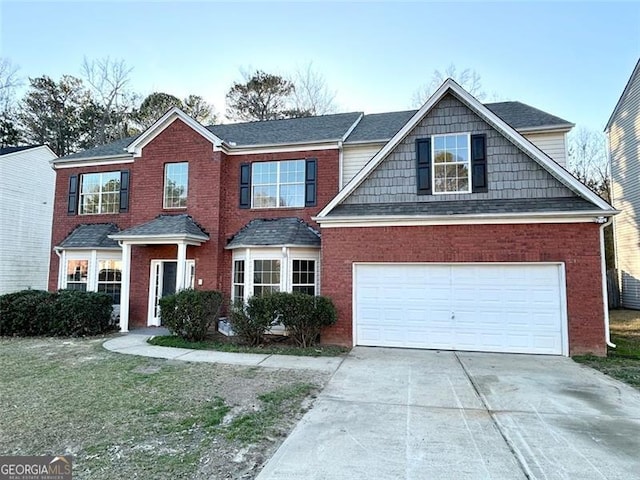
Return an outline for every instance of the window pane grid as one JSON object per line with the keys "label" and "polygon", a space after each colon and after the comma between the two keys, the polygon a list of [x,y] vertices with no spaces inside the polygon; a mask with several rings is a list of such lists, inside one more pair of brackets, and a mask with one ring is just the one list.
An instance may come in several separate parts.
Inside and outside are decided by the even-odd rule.
{"label": "window pane grid", "polygon": [[80,214],[99,214],[118,213],[120,201],[120,172],[105,172],[101,173],[83,174],[81,177],[80,200]]}
{"label": "window pane grid", "polygon": [[470,172],[469,165],[469,139],[468,135],[447,135],[445,136],[435,136],[433,143],[434,147],[433,154],[433,161],[434,191],[437,193],[469,193],[469,176]]}
{"label": "window pane grid", "polygon": [[112,297],[112,304],[120,304],[121,279],[122,263],[120,260],[98,260],[98,280],[97,291],[108,294]]}
{"label": "window pane grid", "polygon": [[163,204],[163,208],[186,208],[188,188],[188,162],[170,163],[165,165],[164,195]]}
{"label": "window pane grid", "polygon": [[315,260],[293,260],[292,277],[292,291],[294,292],[305,293],[311,295],[315,295]]}
{"label": "window pane grid", "polygon": [[254,270],[253,280],[254,287],[253,296],[260,296],[266,294],[280,291],[280,260],[254,260]]}
{"label": "window pane grid", "polygon": [[244,301],[244,292],[245,270],[245,264],[244,260],[238,260],[234,262],[233,281],[233,301],[236,302],[240,301]]}
{"label": "window pane grid", "polygon": [[292,161],[258,162],[252,164],[252,196],[253,208],[292,207],[304,207],[305,179],[305,160],[290,160]]}

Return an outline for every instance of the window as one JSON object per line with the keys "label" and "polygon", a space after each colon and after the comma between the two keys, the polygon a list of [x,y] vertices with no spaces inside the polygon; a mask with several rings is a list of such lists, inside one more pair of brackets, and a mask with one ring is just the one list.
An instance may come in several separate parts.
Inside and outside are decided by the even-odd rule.
{"label": "window", "polygon": [[66,288],[70,290],[76,290],[85,291],[87,290],[88,274],[88,260],[68,260],[67,263]]}
{"label": "window", "polygon": [[315,260],[293,260],[292,265],[293,269],[292,276],[292,291],[311,295],[315,295]]}
{"label": "window", "polygon": [[434,193],[469,193],[471,184],[470,179],[470,138],[468,134],[433,136],[433,181]]}
{"label": "window", "polygon": [[120,304],[121,280],[122,261],[117,260],[98,260],[98,271],[97,292],[106,293],[112,297],[112,304]]}
{"label": "window", "polygon": [[245,271],[245,264],[244,260],[234,260],[233,283],[233,302],[244,301],[244,293]]}
{"label": "window", "polygon": [[174,163],[165,164],[164,193],[163,208],[167,209],[174,208],[186,208],[187,204],[188,180],[188,162]]}
{"label": "window", "polygon": [[280,291],[280,274],[281,264],[280,260],[254,260],[253,296],[260,296],[266,294]]}
{"label": "window", "polygon": [[305,207],[305,160],[292,160],[290,161],[266,162],[257,162],[252,164],[252,208],[295,207]]}
{"label": "window", "polygon": [[86,174],[81,175],[80,198],[80,214],[99,214],[118,213],[120,209],[120,193],[121,173],[119,172],[109,172]]}

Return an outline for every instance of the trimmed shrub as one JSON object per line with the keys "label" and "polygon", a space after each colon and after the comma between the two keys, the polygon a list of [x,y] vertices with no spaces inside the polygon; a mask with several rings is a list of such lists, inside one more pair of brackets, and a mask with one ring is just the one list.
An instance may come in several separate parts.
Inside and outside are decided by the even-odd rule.
{"label": "trimmed shrub", "polygon": [[0,296],[0,336],[35,336],[39,335],[58,336],[75,336],[94,335],[106,332],[112,328],[110,324],[112,310],[111,297],[107,295],[98,293],[66,290],[62,290],[56,293],[34,290],[25,290]]}
{"label": "trimmed shrub", "polygon": [[113,329],[111,318],[112,310],[112,296],[103,293],[87,292],[72,290],[59,290],[54,306],[55,311],[51,321],[49,334],[57,336],[82,336],[97,335]]}
{"label": "trimmed shrub", "polygon": [[19,335],[20,336],[33,336],[49,334],[50,325],[54,310],[54,305],[56,294],[45,291],[37,290],[24,290],[22,291],[6,294],[0,297],[0,335],[5,336]]}
{"label": "trimmed shrub", "polygon": [[290,336],[296,344],[302,347],[308,347],[318,342],[320,334],[322,328],[332,325],[337,321],[337,312],[331,300],[327,297],[315,296],[299,293],[290,293],[280,292],[269,295],[273,310],[279,321],[283,324]]}
{"label": "trimmed shrub", "polygon": [[256,296],[249,298],[246,305],[241,301],[235,302],[230,310],[229,321],[235,334],[241,338],[246,343],[251,346],[256,346],[263,343],[265,334],[276,322],[276,318],[270,294],[264,296]]}
{"label": "trimmed shrub", "polygon": [[217,319],[222,305],[223,295],[217,291],[203,291],[191,289],[187,289],[160,299],[160,306],[162,322],[168,328],[171,333],[190,341],[199,341],[203,340],[212,323]]}

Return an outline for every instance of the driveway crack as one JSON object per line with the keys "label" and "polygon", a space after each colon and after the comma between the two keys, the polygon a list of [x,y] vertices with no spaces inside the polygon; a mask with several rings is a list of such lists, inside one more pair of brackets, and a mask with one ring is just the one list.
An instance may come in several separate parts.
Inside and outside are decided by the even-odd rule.
{"label": "driveway crack", "polygon": [[478,386],[472,377],[464,364],[458,355],[458,353],[454,351],[453,353],[456,359],[470,383],[480,401],[487,412],[492,422],[503,439],[509,450],[515,458],[525,477],[528,480],[535,478],[530,471],[526,463],[515,447],[509,439],[498,421],[493,410],[489,408],[485,398],[480,391]]}

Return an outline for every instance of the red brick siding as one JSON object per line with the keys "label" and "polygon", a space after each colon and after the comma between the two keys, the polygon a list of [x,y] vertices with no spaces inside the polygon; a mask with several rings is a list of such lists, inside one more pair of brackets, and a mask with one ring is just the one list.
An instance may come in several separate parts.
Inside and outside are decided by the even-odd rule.
{"label": "red brick siding", "polygon": [[484,225],[360,228],[326,228],[322,230],[322,293],[331,297],[338,308],[339,319],[336,325],[324,331],[322,338],[324,343],[352,344],[352,263],[357,262],[565,262],[570,355],[588,352],[604,355],[606,351],[604,334],[599,233],[598,224],[573,224]]}
{"label": "red brick siding", "polygon": [[[57,170],[52,246],[58,245],[78,225],[88,223],[115,223],[122,229],[148,222],[161,213],[185,213],[190,215],[210,234],[210,240],[199,247],[188,247],[187,257],[196,260],[196,288],[221,290],[230,297],[231,267],[231,252],[223,250],[227,240],[253,218],[301,217],[317,228],[311,220],[338,192],[339,150],[309,151],[281,154],[256,154],[237,156],[227,156],[220,152],[213,152],[212,144],[178,119],[142,149],[142,156],[131,163],[93,167],[82,167]],[[311,157],[318,159],[317,207],[294,209],[264,209],[256,210],[239,208],[239,165],[246,162],[301,159]],[[124,214],[102,215],[67,215],[67,204],[69,176],[126,169],[131,171],[129,212]],[[143,247],[134,245],[132,252],[130,326],[146,326],[150,265],[150,259],[176,259],[176,246]],[[189,162],[189,176],[187,208],[163,210],[164,163]],[[49,289],[57,289],[59,258],[52,252],[50,267]],[[202,286],[197,286],[197,279],[202,279]]]}

